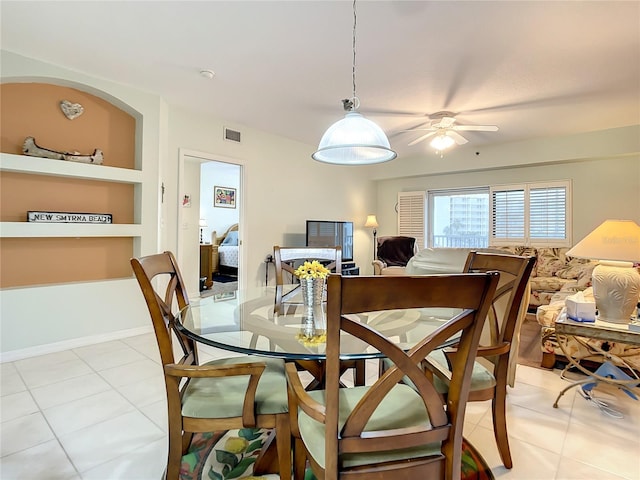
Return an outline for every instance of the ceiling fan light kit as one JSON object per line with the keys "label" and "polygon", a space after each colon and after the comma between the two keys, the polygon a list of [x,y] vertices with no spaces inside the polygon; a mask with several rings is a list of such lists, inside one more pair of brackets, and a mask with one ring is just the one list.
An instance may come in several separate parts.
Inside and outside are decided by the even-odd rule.
{"label": "ceiling fan light kit", "polygon": [[356,111],[360,102],[356,95],[355,67],[356,63],[356,8],[354,0],[353,5],[353,60],[352,67],[353,95],[351,99],[342,100],[344,108],[347,112],[345,118],[331,125],[321,138],[317,151],[311,155],[314,160],[332,164],[347,165],[362,165],[382,163],[395,159],[397,155],[390,147],[388,139],[382,129],[375,123],[365,118]]}
{"label": "ceiling fan light kit", "polygon": [[456,144],[461,145],[468,143],[468,140],[459,133],[459,131],[497,131],[498,127],[494,125],[455,125],[456,120],[452,112],[443,111],[433,114],[429,117],[431,121],[428,127],[424,128],[415,128],[405,131],[425,131],[427,132],[409,143],[408,145],[412,146],[426,139],[433,137],[429,145],[440,153]]}
{"label": "ceiling fan light kit", "polygon": [[455,144],[455,140],[450,136],[448,136],[446,132],[443,132],[438,134],[431,140],[430,145],[437,151],[442,151],[453,146]]}

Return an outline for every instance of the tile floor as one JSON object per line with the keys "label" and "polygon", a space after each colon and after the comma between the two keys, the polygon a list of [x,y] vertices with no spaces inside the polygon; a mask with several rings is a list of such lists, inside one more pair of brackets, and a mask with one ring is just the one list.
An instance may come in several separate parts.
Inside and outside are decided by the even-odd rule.
{"label": "tile floor", "polygon": [[[3,480],[32,478],[53,479],[160,479],[163,470],[166,450],[164,386],[153,333],[28,359],[1,364],[1,412],[0,476]],[[502,466],[494,443],[489,402],[470,403],[468,408],[465,435],[484,457],[498,479],[536,480],[569,479],[640,480],[640,404],[614,388],[598,387],[598,395],[608,400],[624,413],[624,420],[606,416],[572,389],[561,400],[557,409],[552,408],[556,395],[567,383],[559,377],[559,372],[519,366],[516,387],[508,391],[508,422],[514,469],[508,470]],[[203,362],[228,353],[206,347],[200,350]]]}

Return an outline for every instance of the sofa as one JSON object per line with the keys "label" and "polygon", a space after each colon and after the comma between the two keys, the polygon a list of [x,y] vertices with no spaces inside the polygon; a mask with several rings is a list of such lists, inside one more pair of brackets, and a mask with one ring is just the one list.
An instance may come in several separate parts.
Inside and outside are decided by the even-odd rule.
{"label": "sofa", "polygon": [[[542,367],[553,368],[559,357],[563,357],[563,353],[558,344],[554,326],[555,320],[564,308],[566,298],[580,290],[588,298],[592,298],[591,276],[597,262],[589,260],[566,257],[567,248],[560,248],[513,246],[501,246],[475,250],[507,253],[528,256],[535,255],[537,260],[530,278],[530,293],[528,303],[528,311],[535,314],[541,330]],[[427,248],[420,251],[408,261],[407,266],[393,273],[410,275],[452,273],[462,271],[470,248]],[[597,350],[602,350],[610,353],[615,364],[622,366],[626,363],[640,370],[640,347],[585,338],[586,346],[575,339],[569,339],[567,346],[569,352],[575,357],[598,363],[602,361],[602,356],[596,354]],[[515,335],[514,340],[515,352],[519,341],[519,335]]]}
{"label": "sofa", "polygon": [[[579,290],[583,290],[591,285],[591,274],[597,263],[589,260],[572,258],[565,255],[569,248],[560,248],[513,246],[496,246],[487,248],[474,250],[510,254],[522,256],[535,256],[537,260],[531,275],[530,284],[531,291],[528,307],[529,312],[534,313],[538,306],[549,304],[553,295],[561,291],[574,293]],[[461,270],[464,265],[468,252],[475,249],[465,248],[428,248],[420,251],[408,261],[407,266],[400,270],[396,269],[393,274],[409,274],[448,273]]]}
{"label": "sofa", "polygon": [[584,290],[591,285],[592,271],[598,263],[587,259],[579,259],[566,256],[567,248],[541,247],[511,246],[501,246],[492,248],[517,255],[535,256],[537,260],[531,276],[531,296],[528,310],[534,314],[538,306],[549,304],[553,296],[560,291],[573,293]]}
{"label": "sofa", "polygon": [[[500,253],[506,253],[497,249],[447,248],[427,248],[420,251],[409,260],[405,268],[403,273],[407,275],[419,275],[438,274],[459,273],[463,271],[469,252],[474,250],[478,251]],[[529,292],[527,291],[524,295],[512,342],[512,347],[510,352],[507,383],[511,386],[514,387],[520,337],[520,327],[526,316],[527,312],[527,306],[529,302]],[[482,333],[481,343],[491,337],[487,323]]]}

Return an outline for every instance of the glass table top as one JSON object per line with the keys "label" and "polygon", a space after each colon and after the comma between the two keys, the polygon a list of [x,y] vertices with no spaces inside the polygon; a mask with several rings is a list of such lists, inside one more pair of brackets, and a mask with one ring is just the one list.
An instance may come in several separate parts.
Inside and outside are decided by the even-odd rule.
{"label": "glass table top", "polygon": [[[276,287],[260,287],[237,292],[233,295],[226,294],[198,299],[178,314],[177,328],[184,334],[198,342],[231,351],[297,360],[325,359],[325,347],[326,303],[310,308],[303,306],[298,285],[285,285],[282,290],[288,300],[277,309],[275,303]],[[461,311],[457,309],[440,308],[369,312],[354,316],[360,321],[366,323],[384,335],[393,339],[401,348],[408,349]],[[342,358],[347,359],[378,358],[382,356],[379,352],[356,338],[344,332],[341,342]],[[443,347],[454,343],[458,338],[451,338]]]}

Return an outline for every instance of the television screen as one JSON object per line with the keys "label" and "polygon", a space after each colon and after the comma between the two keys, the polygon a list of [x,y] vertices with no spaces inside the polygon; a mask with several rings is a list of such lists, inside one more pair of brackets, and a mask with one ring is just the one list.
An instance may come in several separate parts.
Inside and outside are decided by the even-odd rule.
{"label": "television screen", "polygon": [[306,245],[309,247],[329,247],[340,246],[342,249],[342,261],[353,261],[353,223],[340,221],[325,221],[307,220],[306,225]]}

